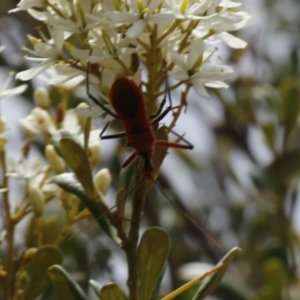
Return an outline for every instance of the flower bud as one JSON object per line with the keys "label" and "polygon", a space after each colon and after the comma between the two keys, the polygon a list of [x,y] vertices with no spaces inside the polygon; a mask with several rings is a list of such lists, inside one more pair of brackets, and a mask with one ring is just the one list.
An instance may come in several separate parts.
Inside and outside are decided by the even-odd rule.
{"label": "flower bud", "polygon": [[69,211],[71,209],[73,202],[73,194],[70,193],[65,191],[66,190],[61,189],[59,193],[60,199],[61,204],[63,208],[67,211]]}
{"label": "flower bud", "polygon": [[0,134],[5,132],[6,130],[6,121],[4,117],[2,116],[0,116]]}
{"label": "flower bud", "polygon": [[29,203],[31,204],[33,211],[36,216],[40,216],[43,214],[45,203],[45,197],[42,191],[38,188],[32,187],[29,191],[29,197],[28,195]]}
{"label": "flower bud", "polygon": [[22,258],[22,262],[25,266],[32,261],[32,260],[35,256],[36,252],[37,252],[38,248],[28,248],[30,249],[26,249],[23,254]]}
{"label": "flower bud", "polygon": [[106,168],[99,171],[98,172],[95,176],[94,179],[94,185],[97,191],[105,195],[107,192],[111,183],[112,179],[109,169]]}
{"label": "flower bud", "polygon": [[65,171],[66,165],[65,161],[57,154],[53,146],[53,145],[48,144],[45,149],[45,154],[51,169],[58,173],[61,173]]}
{"label": "flower bud", "polygon": [[39,87],[41,88],[37,88],[34,92],[34,100],[37,106],[44,109],[48,109],[50,107],[51,101],[49,97],[49,94],[47,89]]}
{"label": "flower bud", "polygon": [[96,166],[100,161],[101,157],[101,150],[100,145],[98,141],[94,141],[88,145],[88,157],[92,167]]}
{"label": "flower bud", "polygon": [[38,131],[42,132],[43,133],[51,133],[55,130],[54,127],[54,126],[48,113],[44,110],[38,107],[34,109],[33,109],[31,113],[32,119],[33,117],[34,124]]}
{"label": "flower bud", "polygon": [[[87,118],[87,117],[81,114],[77,113],[76,116],[77,114],[77,119],[80,126],[82,130],[84,130]],[[76,109],[84,109],[89,107],[87,103],[83,102],[81,102],[77,107]]]}

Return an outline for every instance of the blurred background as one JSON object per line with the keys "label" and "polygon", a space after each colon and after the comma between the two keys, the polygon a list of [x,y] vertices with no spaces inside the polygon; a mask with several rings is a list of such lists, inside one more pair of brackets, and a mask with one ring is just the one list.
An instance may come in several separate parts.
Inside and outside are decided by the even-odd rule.
{"label": "blurred background", "polygon": [[[222,61],[234,67],[236,74],[227,90],[210,91],[211,100],[203,99],[193,93],[188,94],[188,110],[179,120],[176,130],[195,146],[193,151],[170,151],[163,164],[158,181],[162,189],[220,244],[221,248],[215,246],[185,218],[178,209],[170,204],[158,189],[154,189],[149,193],[145,208],[144,223],[145,227],[157,225],[166,229],[172,238],[172,249],[164,282],[165,293],[194,277],[205,267],[203,263],[214,264],[231,248],[238,246],[244,249],[235,259],[225,278],[211,299],[234,300],[300,299],[299,263],[300,259],[300,200],[299,196],[300,162],[300,69],[299,65],[300,45],[300,2],[296,0],[257,0],[245,1],[243,9],[252,15],[252,21],[237,35],[249,43],[246,49],[241,50],[221,49]],[[123,255],[95,224],[73,240],[65,242],[63,246],[66,255],[64,265],[87,290],[89,278],[103,283],[114,281],[126,288],[126,266]],[[38,35],[34,27],[40,25],[25,12],[10,15],[6,12],[15,7],[19,1],[12,0],[0,2],[0,44],[7,47],[0,55],[0,74],[27,69],[20,46],[24,44],[28,45],[26,34]],[[33,107],[32,92],[41,82],[32,81],[30,87],[22,97],[1,100],[1,114],[7,118],[9,130],[8,136],[10,153],[18,156],[24,140],[22,129],[19,122]],[[123,141],[101,141],[103,156],[99,168],[108,168],[113,172],[114,186],[117,189],[119,167],[127,152],[123,147]],[[20,226],[17,245],[20,252],[31,243],[26,233],[30,223]],[[177,299],[190,299],[196,290],[190,290]],[[43,152],[38,143],[33,156]],[[115,191],[113,187],[107,198],[114,199]],[[55,212],[57,219],[60,213],[51,207],[49,214]],[[175,103],[180,92],[171,94]],[[50,292],[42,299],[53,299]],[[100,120],[95,120],[96,124],[102,126]]]}

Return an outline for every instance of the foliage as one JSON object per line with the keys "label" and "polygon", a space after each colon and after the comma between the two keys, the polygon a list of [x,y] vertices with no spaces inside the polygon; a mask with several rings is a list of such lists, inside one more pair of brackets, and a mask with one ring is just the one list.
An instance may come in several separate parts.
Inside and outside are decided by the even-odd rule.
{"label": "foliage", "polygon": [[[249,15],[232,1],[50,1],[21,1],[14,13],[4,20],[20,27],[18,34],[9,36],[1,56],[2,64],[18,70],[17,79],[31,80],[24,98],[31,100],[34,91],[35,108],[21,121],[25,136],[20,157],[10,158],[12,135],[3,116],[11,117],[1,109],[0,135],[3,211],[1,242],[1,291],[3,299],[33,299],[39,295],[44,299],[158,299],[169,290],[163,278],[169,280],[173,292],[162,299],[203,299],[212,293],[219,299],[285,299],[297,299],[299,294],[299,276],[297,270],[299,258],[299,235],[297,226],[299,166],[299,76],[298,51],[297,2],[268,1],[256,11],[255,0],[247,9],[254,16],[249,29],[234,35],[227,32],[241,29],[249,20]],[[76,106],[87,98],[85,91],[87,74],[91,93],[110,110],[110,88],[118,75],[130,77],[141,87],[148,115],[155,113],[164,97],[166,87],[170,92],[174,108],[164,125],[154,129],[157,139],[172,139],[169,129],[181,132],[187,131],[187,138],[196,145],[193,151],[172,151],[166,160],[167,149],[156,147],[152,160],[154,168],[152,175],[163,191],[163,195],[151,188],[154,181],[146,180],[131,190],[143,177],[142,158],[121,171],[119,158],[125,149],[123,139],[112,151],[105,140],[99,146],[99,123],[90,117],[102,114],[105,121],[111,119],[98,106]],[[23,43],[25,34],[30,31],[30,45],[22,47],[39,65],[18,65],[9,54],[16,50],[11,42]],[[237,74],[224,91],[234,68],[214,63],[218,52],[213,43],[222,41],[234,50],[228,52],[226,64],[236,67]],[[181,207],[221,245],[220,250],[180,212]],[[0,99],[24,92],[24,85],[14,89],[1,88]],[[163,199],[166,195],[175,201],[180,209],[170,207]],[[38,87],[35,77],[51,85],[49,90]],[[211,144],[202,136],[204,122],[209,131]],[[68,239],[89,224],[94,219],[101,231],[94,224],[75,237]],[[17,11],[28,10],[35,19],[29,19]],[[199,261],[210,261],[210,274]],[[38,20],[46,23],[33,32]],[[0,3],[4,13],[13,8]],[[199,288],[191,285],[205,278]],[[209,150],[204,154],[200,151],[206,143]],[[26,227],[24,237],[20,238],[21,227]],[[112,129],[119,130],[117,122],[112,122]],[[123,271],[128,268],[127,286]],[[11,99],[10,109],[14,109],[15,99]],[[166,73],[171,78],[166,86]],[[39,159],[32,154],[38,149]],[[181,120],[187,120],[185,129]],[[260,17],[265,20],[262,27]]]}

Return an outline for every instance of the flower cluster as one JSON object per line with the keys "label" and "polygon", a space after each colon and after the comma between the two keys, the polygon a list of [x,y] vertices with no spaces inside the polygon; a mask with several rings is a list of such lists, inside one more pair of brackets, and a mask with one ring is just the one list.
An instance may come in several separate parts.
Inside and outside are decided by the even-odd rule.
{"label": "flower cluster", "polygon": [[[100,226],[125,252],[128,264],[128,275],[129,299],[136,299],[146,291],[145,298],[154,297],[166,264],[171,242],[165,231],[158,228],[152,228],[139,239],[139,231],[145,195],[155,180],[143,180],[153,176],[145,176],[129,191],[131,176],[122,179],[126,184],[116,193],[116,210],[109,209],[104,199],[112,180],[109,169],[95,170],[101,158],[101,149],[99,143],[99,131],[94,129],[91,117],[97,113],[110,112],[105,107],[110,105],[109,93],[118,76],[131,76],[143,92],[147,113],[154,117],[154,128],[160,119],[172,109],[173,115],[169,130],[173,128],[186,103],[185,99],[192,86],[200,96],[209,97],[206,88],[227,88],[225,81],[234,72],[230,66],[215,64],[213,58],[218,50],[217,43],[224,42],[231,48],[243,48],[247,44],[230,33],[243,27],[251,17],[245,12],[241,11],[239,3],[227,0],[22,0],[11,13],[27,10],[30,15],[44,24],[37,29],[40,36],[28,36],[32,47],[22,47],[27,53],[26,60],[38,62],[33,67],[17,74],[16,78],[25,81],[38,76],[57,88],[51,90],[58,93],[55,98],[45,88],[37,88],[34,93],[35,108],[21,122],[26,138],[20,159],[7,159],[4,119],[0,115],[0,165],[3,171],[3,182],[0,189],[3,199],[7,228],[7,267],[0,266],[0,276],[4,285],[3,299],[11,299],[18,295],[29,300],[38,296],[31,283],[39,285],[40,270],[28,280],[27,265],[37,251],[44,251],[37,259],[37,266],[41,264],[40,257],[44,257],[48,263],[43,263],[45,276],[50,276],[54,286],[61,290],[61,278],[66,278],[73,296],[84,297],[77,284],[72,283],[57,265],[61,263],[61,252],[50,247],[54,257],[45,254],[48,248],[42,247],[46,233],[54,228],[43,220],[46,204],[55,199],[59,199],[61,206],[65,211],[64,227],[55,235],[54,246],[61,245],[73,225],[92,214]],[[14,236],[15,227],[28,213],[33,213],[36,227],[33,233],[37,249],[27,249],[19,260],[19,268],[14,276],[15,255]],[[99,105],[92,107],[82,104],[75,111],[68,108],[73,89],[86,81],[87,94]],[[159,97],[179,87],[182,91],[181,104],[163,110],[158,104]],[[23,195],[13,211],[11,207],[9,183],[11,178],[21,180],[24,187]],[[29,153],[37,134],[44,143],[45,162],[40,159],[29,159]],[[164,151],[153,153],[153,168],[158,170],[170,143],[164,142]],[[128,227],[123,205],[125,198],[132,192],[132,210]],[[25,90],[26,84],[15,89],[0,91],[0,99],[5,96],[18,94]],[[114,284],[113,293],[118,298],[124,298],[121,288]],[[204,276],[218,271],[230,264],[225,261]],[[166,126],[155,131],[158,137],[167,135]],[[151,280],[139,278],[142,274],[157,274]],[[141,152],[136,149],[126,162],[130,162]],[[174,78],[163,91],[168,76]],[[93,283],[100,297],[103,289]],[[89,92],[90,85],[98,85],[93,93]],[[144,172],[151,163],[149,157],[144,166]],[[140,130],[134,119],[132,128]],[[149,266],[155,266],[155,270],[149,271]],[[119,93],[123,97],[121,88],[117,87]],[[138,90],[139,101],[143,98]],[[91,96],[96,90],[99,95]],[[155,251],[158,247],[164,251]],[[211,292],[211,287],[204,287]],[[215,281],[210,285],[216,287]]]}
{"label": "flower cluster", "polygon": [[[17,8],[9,12],[14,12],[25,10],[34,18],[45,23],[49,32],[49,37],[40,29],[40,38],[29,36],[33,49],[24,48],[31,56],[26,59],[38,61],[38,65],[17,74],[17,79],[28,80],[46,71],[49,73],[48,83],[53,84],[68,82],[74,86],[83,81],[86,75],[87,61],[91,62],[91,82],[98,83],[98,89],[101,96],[107,96],[111,84],[118,75],[133,76],[138,83],[145,84],[147,102],[157,98],[157,87],[161,86],[166,77],[166,73],[188,87],[193,86],[200,95],[207,97],[206,87],[215,88],[228,87],[224,82],[233,72],[231,67],[224,65],[217,65],[212,63],[210,58],[219,49],[215,46],[222,41],[232,48],[245,48],[246,43],[229,32],[238,30],[246,25],[250,17],[247,13],[240,10],[240,3],[227,0],[120,0],[113,1],[77,0],[68,1],[62,0],[21,0]],[[143,82],[141,74],[143,69],[147,70],[148,78]]]}
{"label": "flower cluster", "polygon": [[[36,135],[42,135],[45,143],[45,156],[49,165],[41,166],[40,160],[36,159],[30,166],[24,150],[23,152],[25,158],[17,163],[14,159],[10,159],[11,166],[13,171],[6,175],[28,180],[29,187],[38,186],[46,192],[51,191],[55,191],[52,186],[48,184],[52,175],[66,173],[66,163],[58,154],[53,144],[53,139],[55,135],[61,135],[65,132],[77,138],[77,142],[83,146],[85,142],[85,137],[83,133],[86,122],[86,118],[81,117],[75,114],[73,110],[66,110],[62,112],[58,108],[54,114],[51,109],[51,100],[47,90],[43,88],[39,88],[35,90],[34,97],[36,107],[24,118],[20,120],[22,126],[23,126],[27,140],[25,144],[28,149]],[[98,165],[101,159],[101,150],[99,142],[99,135],[100,131],[92,129],[89,133],[89,137],[86,146],[89,163],[92,169]],[[106,171],[100,170],[95,176],[95,187],[99,193],[105,194],[110,184],[110,175]],[[107,179],[103,180],[103,175],[107,173]],[[99,175],[101,178],[100,183],[98,179]],[[52,135],[52,145],[50,138]],[[39,181],[35,181],[38,177]],[[36,176],[41,174],[43,176]]]}
{"label": "flower cluster", "polygon": [[[37,215],[42,215],[45,204],[57,195],[60,191],[55,184],[51,183],[51,178],[57,174],[61,174],[66,172],[67,168],[65,161],[58,155],[54,148],[50,143],[50,137],[61,130],[65,130],[78,137],[78,143],[84,145],[84,136],[82,132],[85,125],[86,120],[82,117],[76,115],[73,110],[66,110],[62,113],[56,112],[56,115],[51,109],[52,102],[47,90],[43,88],[39,88],[35,90],[34,99],[36,106],[29,115],[20,120],[25,132],[26,139],[22,151],[22,158],[16,159],[8,155],[7,159],[8,167],[6,167],[6,160],[1,160],[1,169],[6,170],[5,178],[14,178],[22,180],[26,183],[24,192],[25,196],[17,214],[21,218],[28,213],[32,211]],[[99,130],[91,130],[87,144],[88,161],[93,169],[101,159],[101,149],[99,143]],[[47,160],[47,164],[42,163],[41,158],[35,158],[30,161],[28,156],[33,140],[37,134],[42,134],[46,145],[45,150],[45,155]],[[27,89],[27,85],[25,84],[12,88],[9,87],[15,73],[11,72],[0,86],[0,100],[23,93]],[[94,183],[96,191],[101,195],[105,195],[110,185],[111,180],[111,176],[108,169],[102,169],[94,175]],[[7,134],[6,121],[4,117],[0,114],[0,155],[6,156],[6,138]],[[8,189],[4,184],[5,188],[0,189],[0,193],[4,193],[8,194]],[[61,113],[63,117],[57,118]],[[0,47],[0,52],[5,48]]]}

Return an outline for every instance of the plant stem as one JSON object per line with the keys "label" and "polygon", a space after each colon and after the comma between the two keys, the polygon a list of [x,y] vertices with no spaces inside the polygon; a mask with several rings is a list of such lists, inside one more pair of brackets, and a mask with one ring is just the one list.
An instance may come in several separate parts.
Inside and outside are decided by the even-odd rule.
{"label": "plant stem", "polygon": [[[7,300],[11,299],[11,285],[13,266],[14,244],[14,230],[15,226],[10,210],[9,198],[9,194],[8,190],[3,193],[3,200],[5,212],[7,232],[7,248],[6,277],[4,281],[3,292],[3,300]],[[6,176],[7,170],[5,158],[5,151],[1,151],[0,156],[0,162],[3,174],[3,178],[2,187],[8,189],[8,177]]]}
{"label": "plant stem", "polygon": [[137,247],[139,236],[139,231],[145,200],[146,189],[144,188],[145,184],[141,184],[143,185],[135,192],[133,197],[132,204],[133,209],[131,218],[130,227],[127,240],[123,247],[127,257],[128,267],[128,279],[127,284],[129,288],[129,300],[139,300],[139,283],[137,273]]}

